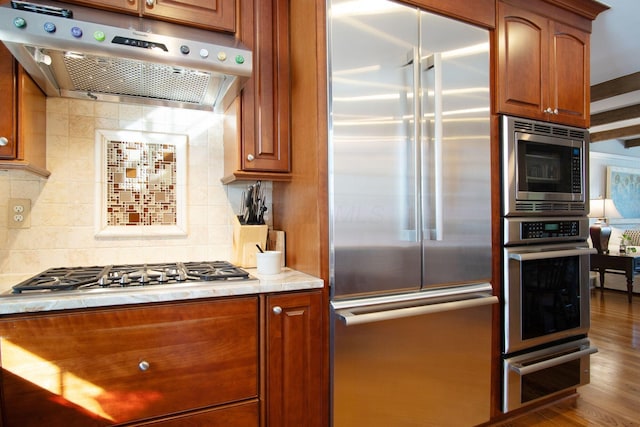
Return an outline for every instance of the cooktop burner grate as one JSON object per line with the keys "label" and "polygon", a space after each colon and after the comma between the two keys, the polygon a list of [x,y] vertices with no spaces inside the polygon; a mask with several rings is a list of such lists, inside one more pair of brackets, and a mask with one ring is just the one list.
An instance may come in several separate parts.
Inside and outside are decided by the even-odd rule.
{"label": "cooktop burner grate", "polygon": [[142,264],[98,266],[59,268],[51,268],[12,287],[12,293],[17,294],[25,292],[42,292],[63,291],[102,288],[118,288],[134,286],[160,285],[190,282],[197,282],[223,280],[246,280],[250,278],[248,272],[225,261],[206,261],[202,262],[189,262]]}

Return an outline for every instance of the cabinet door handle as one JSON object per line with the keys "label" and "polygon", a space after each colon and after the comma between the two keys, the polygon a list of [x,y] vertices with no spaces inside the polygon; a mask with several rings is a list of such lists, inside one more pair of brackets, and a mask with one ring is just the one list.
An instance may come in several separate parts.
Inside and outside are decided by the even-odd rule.
{"label": "cabinet door handle", "polygon": [[150,367],[150,365],[148,361],[142,360],[138,365],[140,371],[147,371]]}
{"label": "cabinet door handle", "polygon": [[4,137],[0,137],[0,146],[4,146],[8,145],[9,141],[8,138]]}
{"label": "cabinet door handle", "polygon": [[280,306],[275,306],[272,308],[272,312],[277,315],[281,314],[283,310],[282,309]]}
{"label": "cabinet door handle", "polygon": [[153,7],[155,2],[155,0],[146,0],[146,5],[149,7]]}
{"label": "cabinet door handle", "polygon": [[254,160],[255,158],[253,154],[248,154],[247,156],[247,160],[250,162]]}

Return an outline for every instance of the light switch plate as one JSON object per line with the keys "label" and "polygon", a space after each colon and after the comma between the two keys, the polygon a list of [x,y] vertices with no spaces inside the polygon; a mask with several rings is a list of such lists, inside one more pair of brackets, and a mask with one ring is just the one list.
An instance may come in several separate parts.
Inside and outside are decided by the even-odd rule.
{"label": "light switch plate", "polygon": [[9,199],[8,208],[8,228],[16,229],[23,228],[30,228],[31,199]]}

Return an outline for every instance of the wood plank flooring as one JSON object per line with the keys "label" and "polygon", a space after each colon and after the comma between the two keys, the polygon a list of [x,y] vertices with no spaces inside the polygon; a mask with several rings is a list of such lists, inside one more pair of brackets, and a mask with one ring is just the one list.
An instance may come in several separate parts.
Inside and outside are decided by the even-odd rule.
{"label": "wood plank flooring", "polygon": [[640,296],[634,295],[633,302],[628,304],[626,292],[592,290],[592,316],[589,337],[599,352],[591,356],[591,383],[578,389],[578,398],[565,400],[519,417],[496,425],[502,427],[549,426],[565,426],[640,427]]}

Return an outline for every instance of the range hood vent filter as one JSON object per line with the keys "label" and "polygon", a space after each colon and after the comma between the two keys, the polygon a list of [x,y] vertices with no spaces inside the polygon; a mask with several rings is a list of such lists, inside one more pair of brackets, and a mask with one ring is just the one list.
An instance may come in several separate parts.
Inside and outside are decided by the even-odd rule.
{"label": "range hood vent filter", "polygon": [[65,88],[62,84],[60,89],[91,94],[113,94],[157,99],[199,104],[205,102],[205,95],[212,79],[212,74],[169,65],[153,64],[140,61],[118,58],[93,56],[89,55],[81,57],[64,55],[64,64],[67,69],[72,86]]}

